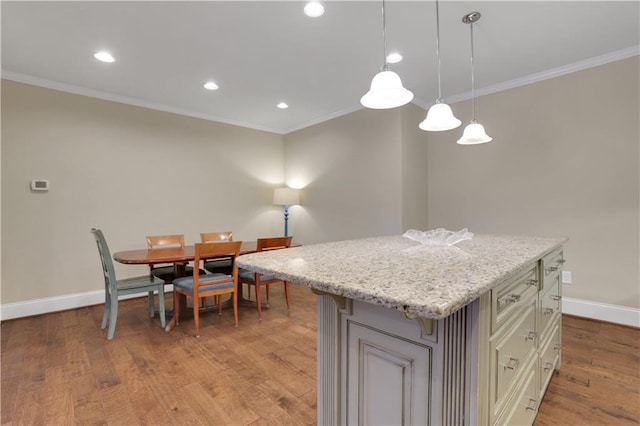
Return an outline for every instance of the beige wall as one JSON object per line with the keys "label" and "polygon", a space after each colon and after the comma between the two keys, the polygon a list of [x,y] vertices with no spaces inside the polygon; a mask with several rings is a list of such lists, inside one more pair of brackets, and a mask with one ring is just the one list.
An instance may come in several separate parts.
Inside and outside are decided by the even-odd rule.
{"label": "beige wall", "polygon": [[[2,304],[103,289],[96,245],[89,231],[92,226],[102,228],[112,251],[144,247],[146,234],[184,233],[189,244],[199,239],[199,232],[230,229],[237,239],[254,239],[259,236],[281,234],[281,210],[271,204],[273,187],[283,183],[283,141],[280,135],[140,108],[2,80]],[[36,178],[50,179],[52,187],[48,193],[32,193],[29,189],[30,180]],[[116,266],[123,275],[139,274],[148,271],[142,266]]]}
{"label": "beige wall", "polygon": [[[2,83],[2,303],[33,299],[101,289],[102,285],[96,251],[88,229],[94,225],[103,228],[113,251],[142,246],[146,234],[182,231],[192,243],[202,230],[231,229],[239,239],[282,233],[282,209],[271,205],[272,189],[284,180],[291,186],[303,187],[303,205],[291,207],[290,231],[301,244],[400,233],[409,228],[468,228],[474,232],[568,236],[566,269],[573,273],[573,284],[564,287],[566,297],[639,308],[640,264],[640,215],[638,57],[633,58],[477,99],[477,116],[494,140],[491,144],[462,147],[455,143],[463,128],[442,133],[425,133],[416,128],[426,112],[413,105],[386,111],[363,110],[283,136],[53,91],[8,81]],[[48,194],[32,194],[27,187],[32,178],[50,178],[53,187]],[[470,117],[470,102],[453,105],[456,115],[466,122]],[[117,267],[125,274],[141,273],[141,267]]]}
{"label": "beige wall", "polygon": [[[476,102],[477,119],[494,139],[491,143],[477,146],[459,146],[455,142],[463,129],[428,135],[428,214],[430,227],[457,229],[467,227],[474,232],[567,236],[571,239],[566,246],[567,270],[572,272],[573,284],[563,286],[566,297],[636,308],[640,308],[640,247],[639,106],[639,58],[632,58],[480,98]],[[453,105],[456,115],[464,121],[470,119],[470,102]]]}
{"label": "beige wall", "polygon": [[428,214],[427,193],[428,187],[427,182],[428,176],[427,165],[428,133],[420,129],[418,125],[426,116],[426,111],[415,105],[411,104],[401,109],[402,163],[402,223],[401,232],[411,229],[423,230],[428,229]]}
{"label": "beige wall", "polygon": [[414,104],[399,109],[380,111],[366,109],[285,135],[285,174],[288,185],[305,187],[303,205],[291,208],[291,221],[294,232],[298,231],[298,241],[304,243],[323,242],[401,233],[410,228],[425,229],[427,225],[426,190],[426,134],[418,129],[416,123],[423,119],[424,111]]}
{"label": "beige wall", "polygon": [[298,234],[300,243],[312,243],[400,233],[402,222],[402,168],[400,120],[400,111],[363,110],[285,135],[285,176],[288,184],[305,187],[303,205],[295,207],[291,211],[294,230],[305,230]]}

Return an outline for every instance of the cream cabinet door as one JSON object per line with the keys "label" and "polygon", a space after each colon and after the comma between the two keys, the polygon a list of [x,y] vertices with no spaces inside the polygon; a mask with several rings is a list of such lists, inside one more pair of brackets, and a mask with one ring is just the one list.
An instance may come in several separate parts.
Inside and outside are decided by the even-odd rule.
{"label": "cream cabinet door", "polygon": [[428,346],[407,340],[355,322],[348,322],[348,350],[346,366],[347,388],[346,408],[347,424],[352,425],[427,425],[431,423],[430,406],[432,349]]}

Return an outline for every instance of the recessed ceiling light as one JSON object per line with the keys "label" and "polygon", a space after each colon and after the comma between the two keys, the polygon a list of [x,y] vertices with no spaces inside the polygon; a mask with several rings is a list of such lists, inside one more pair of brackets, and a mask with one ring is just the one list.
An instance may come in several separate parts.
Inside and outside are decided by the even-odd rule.
{"label": "recessed ceiling light", "polygon": [[287,103],[283,102],[281,102],[277,104],[277,108],[282,109],[287,109],[289,107]]}
{"label": "recessed ceiling light", "polygon": [[115,61],[114,57],[108,52],[104,51],[101,51],[94,54],[94,57],[100,61],[110,63]]}
{"label": "recessed ceiling light", "polygon": [[388,63],[392,63],[393,64],[401,62],[403,58],[402,55],[396,52],[389,54],[386,59]]}
{"label": "recessed ceiling light", "polygon": [[323,15],[325,10],[323,6],[320,2],[315,1],[311,1],[306,4],[304,8],[304,12],[307,16],[312,17],[318,17]]}
{"label": "recessed ceiling light", "polygon": [[216,90],[220,87],[214,82],[210,81],[204,84],[204,88],[208,89],[209,90]]}

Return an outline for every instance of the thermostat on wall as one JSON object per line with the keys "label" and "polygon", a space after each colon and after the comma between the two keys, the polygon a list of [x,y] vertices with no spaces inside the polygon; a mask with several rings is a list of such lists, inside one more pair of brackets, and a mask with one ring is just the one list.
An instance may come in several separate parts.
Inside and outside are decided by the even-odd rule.
{"label": "thermostat on wall", "polygon": [[48,191],[49,189],[49,180],[35,179],[31,181],[31,190],[34,191]]}

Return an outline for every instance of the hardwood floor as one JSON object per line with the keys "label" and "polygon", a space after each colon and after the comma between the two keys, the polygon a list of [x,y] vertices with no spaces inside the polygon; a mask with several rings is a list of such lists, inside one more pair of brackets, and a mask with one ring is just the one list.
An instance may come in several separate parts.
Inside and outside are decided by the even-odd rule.
{"label": "hardwood floor", "polygon": [[562,357],[562,366],[555,374],[550,384],[536,419],[536,425],[640,425],[640,330],[632,328],[564,315],[563,320],[562,336],[563,340]]}
{"label": "hardwood floor", "polygon": [[[316,348],[315,297],[307,288],[291,285],[291,313],[287,315],[282,290],[271,289],[272,309],[263,312],[264,321],[259,321],[255,309],[240,308],[240,326],[234,329],[231,311],[204,314],[201,318],[201,338],[195,339],[192,320],[185,320],[169,334],[162,330],[157,319],[148,319],[145,298],[122,301],[114,340],[106,341],[106,331],[99,329],[103,306],[98,306],[2,322],[1,328],[1,424],[58,425],[215,424],[250,425],[316,424]],[[563,363],[561,371],[555,374],[536,420],[536,425],[581,425],[640,424],[640,330],[565,316],[563,330]]]}

